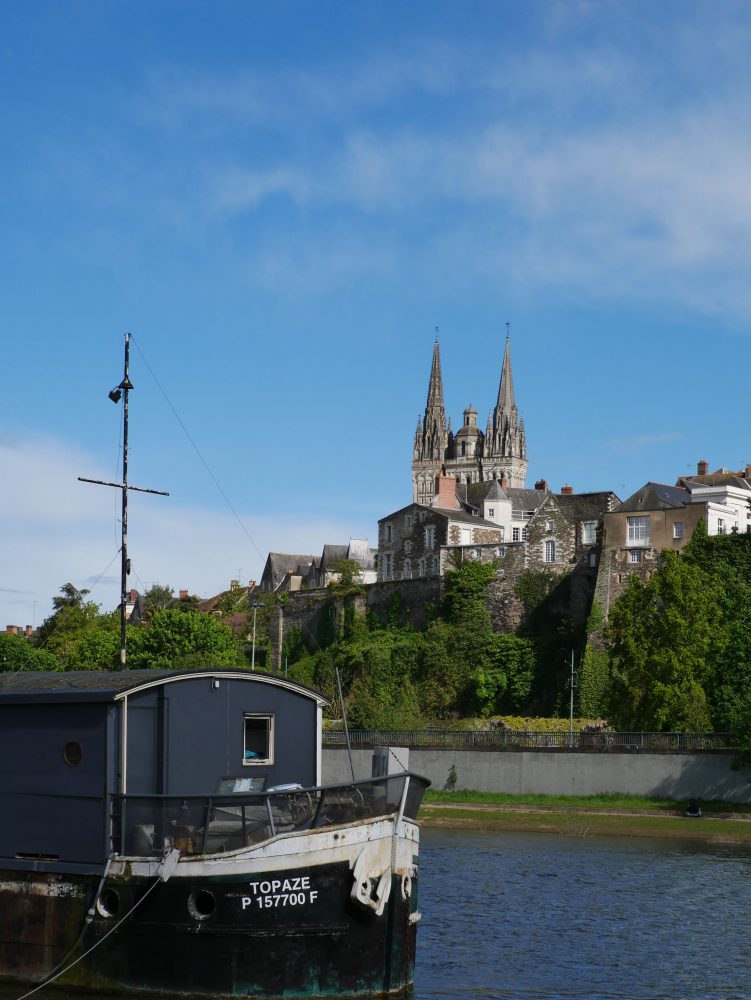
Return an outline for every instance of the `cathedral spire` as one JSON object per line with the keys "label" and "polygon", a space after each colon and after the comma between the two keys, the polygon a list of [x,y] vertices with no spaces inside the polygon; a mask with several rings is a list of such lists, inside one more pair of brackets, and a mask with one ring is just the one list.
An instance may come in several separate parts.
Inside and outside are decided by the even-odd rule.
{"label": "cathedral spire", "polygon": [[507,332],[498,397],[497,410],[504,412],[508,417],[516,408],[514,396],[513,380],[511,366],[510,345],[510,341],[507,328]]}
{"label": "cathedral spire", "polygon": [[438,407],[442,412],[444,408],[439,342],[436,335],[434,346],[431,373],[430,377],[426,407],[426,417],[431,408]]}
{"label": "cathedral spire", "polygon": [[493,411],[492,426],[492,439],[487,447],[486,453],[491,460],[492,469],[502,478],[507,478],[512,486],[523,486],[526,476],[527,463],[526,458],[526,438],[523,420],[521,421],[515,399],[511,362],[509,328],[508,323],[497,403]]}

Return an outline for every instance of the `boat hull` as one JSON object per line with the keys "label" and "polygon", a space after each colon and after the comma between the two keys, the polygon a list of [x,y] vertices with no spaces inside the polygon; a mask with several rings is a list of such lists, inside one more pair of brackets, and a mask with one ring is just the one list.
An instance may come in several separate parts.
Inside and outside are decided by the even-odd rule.
{"label": "boat hull", "polygon": [[[415,823],[394,818],[279,836],[256,848],[223,855],[181,857],[167,874],[154,859],[116,859],[102,884],[97,875],[0,872],[0,976],[26,982],[43,982],[60,965],[67,969],[56,982],[67,987],[112,992],[181,993],[219,997],[374,995],[403,990],[413,979],[417,919],[418,853],[419,832]],[[86,914],[93,903],[94,914],[86,924]],[[93,947],[92,952],[73,965],[74,960]]]}

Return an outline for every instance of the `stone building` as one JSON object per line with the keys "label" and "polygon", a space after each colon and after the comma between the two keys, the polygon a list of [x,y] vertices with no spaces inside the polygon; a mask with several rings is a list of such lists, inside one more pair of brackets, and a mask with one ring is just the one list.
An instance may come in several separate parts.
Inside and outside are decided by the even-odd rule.
{"label": "stone building", "polygon": [[412,469],[413,502],[431,504],[436,477],[442,474],[452,477],[465,484],[497,480],[514,487],[524,487],[527,473],[526,439],[523,421],[515,403],[509,340],[507,336],[504,353],[497,402],[488,418],[485,433],[477,425],[478,412],[471,404],[464,410],[462,427],[455,434],[445,413],[439,343],[435,341],[425,413],[419,418],[414,440]]}
{"label": "stone building", "polygon": [[430,505],[413,503],[379,520],[378,580],[382,581],[444,575],[450,555],[449,549],[465,546],[490,546],[494,549],[504,542],[504,521],[510,516],[508,500],[503,496],[487,505],[482,517],[479,510],[461,502],[457,494],[457,482],[453,477],[439,475],[436,479],[436,490]]}
{"label": "stone building", "polygon": [[591,570],[594,579],[599,558],[603,518],[620,501],[611,491],[577,494],[567,484],[558,495],[550,492],[543,480],[534,491],[503,486],[496,480],[466,485],[447,475],[438,475],[430,505],[413,503],[379,520],[378,581],[385,581],[442,575],[450,568],[469,559],[504,562],[509,546],[521,546],[522,562],[515,557],[516,569],[547,570],[557,574],[569,573],[576,564]]}
{"label": "stone building", "polygon": [[351,538],[347,544],[325,544],[320,556],[269,552],[259,585],[261,592],[277,592],[305,590],[327,587],[328,583],[339,578],[337,563],[350,560],[358,563],[361,581],[366,584],[376,582],[376,550],[370,547],[367,539],[357,539]]}

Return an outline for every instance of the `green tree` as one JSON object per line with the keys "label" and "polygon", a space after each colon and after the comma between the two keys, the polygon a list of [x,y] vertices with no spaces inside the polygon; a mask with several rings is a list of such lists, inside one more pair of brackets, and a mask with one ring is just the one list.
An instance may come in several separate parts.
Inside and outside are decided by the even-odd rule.
{"label": "green tree", "polygon": [[683,730],[694,731],[708,729],[712,722],[707,694],[718,652],[723,644],[722,626],[718,621],[716,589],[709,574],[670,550],[663,554],[661,565],[645,585],[633,574],[626,589],[613,606],[608,627],[609,649],[613,673],[609,718],[624,727],[658,731]]}
{"label": "green tree", "polygon": [[0,633],[0,672],[15,672],[28,670],[41,671],[55,671],[61,669],[60,662],[46,650],[34,648],[26,638],[7,633]]}
{"label": "green tree", "polygon": [[174,588],[154,582],[145,592],[143,596],[144,616],[149,620],[155,613],[174,607]]}
{"label": "green tree", "polygon": [[246,666],[245,661],[237,647],[230,629],[213,616],[193,611],[164,610],[156,613],[149,624],[128,628],[128,664],[131,669],[146,668],[158,669],[212,667],[229,667]]}
{"label": "green tree", "polygon": [[61,658],[64,670],[114,670],[119,668],[120,631],[119,612],[112,615],[99,617],[94,626],[86,629],[72,643],[67,646]]}
{"label": "green tree", "polygon": [[68,583],[61,588],[61,594],[53,598],[53,613],[41,625],[35,637],[37,647],[44,648],[64,662],[84,632],[100,627],[100,606],[93,602],[84,600],[89,590],[80,590]]}
{"label": "green tree", "polygon": [[337,578],[332,579],[326,586],[338,598],[349,597],[363,593],[362,572],[359,563],[352,559],[335,560],[331,565],[331,569],[337,574]]}
{"label": "green tree", "polygon": [[221,617],[229,617],[237,614],[249,612],[249,591],[247,587],[237,587],[224,593],[217,603],[216,610],[220,612]]}

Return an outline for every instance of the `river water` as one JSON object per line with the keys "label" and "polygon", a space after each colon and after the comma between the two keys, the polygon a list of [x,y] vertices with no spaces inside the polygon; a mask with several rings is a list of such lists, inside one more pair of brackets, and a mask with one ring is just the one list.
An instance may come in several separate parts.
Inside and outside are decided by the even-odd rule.
{"label": "river water", "polygon": [[682,1000],[751,999],[751,853],[745,850],[655,839],[491,833],[424,830],[422,835],[420,877],[420,911],[415,1000],[494,1000]]}

